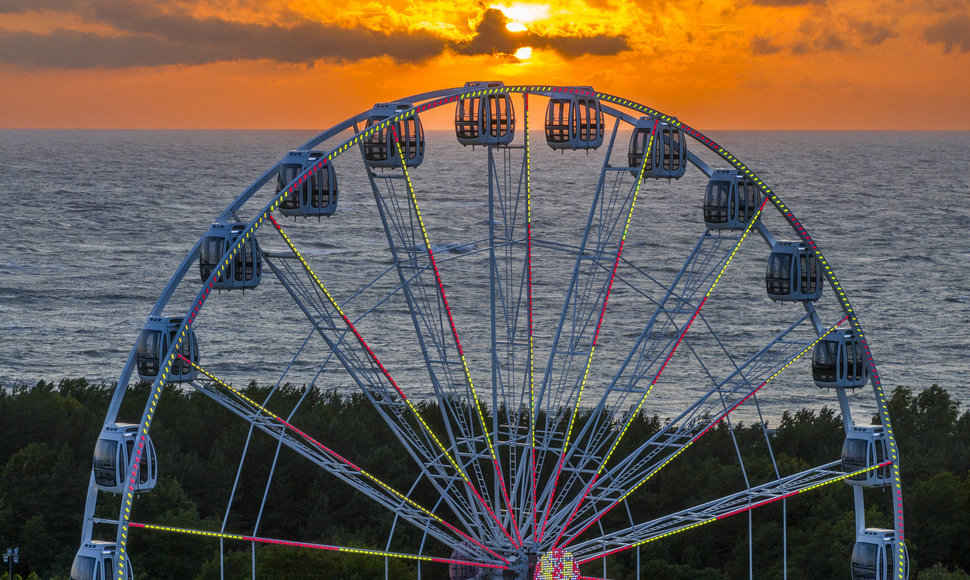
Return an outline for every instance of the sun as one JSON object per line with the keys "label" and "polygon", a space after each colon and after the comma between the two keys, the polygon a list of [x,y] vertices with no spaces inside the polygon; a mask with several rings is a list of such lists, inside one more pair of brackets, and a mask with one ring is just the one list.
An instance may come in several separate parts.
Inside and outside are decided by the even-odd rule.
{"label": "sun", "polygon": [[525,46],[520,48],[516,51],[514,56],[520,60],[528,60],[532,55],[532,51],[533,51],[532,47]]}

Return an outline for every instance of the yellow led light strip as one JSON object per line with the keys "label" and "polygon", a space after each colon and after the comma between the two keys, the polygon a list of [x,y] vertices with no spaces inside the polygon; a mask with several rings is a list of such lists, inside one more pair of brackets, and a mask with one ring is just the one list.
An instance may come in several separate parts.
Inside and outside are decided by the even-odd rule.
{"label": "yellow led light strip", "polygon": [[556,542],[562,537],[575,515],[581,507],[587,496],[602,473],[610,458],[616,449],[655,386],[677,348],[706,302],[713,292],[720,279],[729,266],[741,245],[749,233],[762,211],[767,200],[765,200],[751,219],[710,287],[704,298],[695,310],[692,316],[680,334],[679,338],[634,410],[629,415],[619,435],[615,440],[608,452],[600,463],[595,474],[586,485],[580,500],[573,509],[571,514],[564,525]]}
{"label": "yellow led light strip", "polygon": [[451,456],[444,445],[431,429],[412,402],[400,388],[357,330],[353,324],[340,308],[336,301],[276,220],[270,216],[271,221],[291,251],[299,260],[307,273],[314,281],[327,298],[331,305],[341,316],[345,323],[377,366],[398,394],[407,405],[409,409],[438,447],[441,452],[460,476],[476,497],[511,541],[515,542],[501,524],[492,510],[470,480],[466,473]]}
{"label": "yellow led light strip", "polygon": [[721,414],[716,420],[711,422],[707,428],[694,437],[686,444],[663,463],[652,471],[640,482],[620,498],[617,503],[622,502],[644,483],[680,454],[688,448],[702,436],[710,430],[734,409],[756,393],[759,390],[765,386],[817,345],[822,340],[837,328],[838,324],[831,327],[808,346],[797,354],[795,357],[764,381],[746,397],[737,403],[730,409]]}
{"label": "yellow led light strip", "polygon": [[[755,213],[730,255],[706,294],[704,299],[709,298],[718,282],[730,264],[739,248],[750,231],[754,222],[758,219],[764,205],[763,203],[760,209]],[[622,430],[620,435],[616,440],[597,471],[597,475],[601,474],[612,454],[619,444],[626,431],[632,423],[633,419],[642,407],[656,382],[662,369],[661,370],[650,386]],[[704,302],[694,313],[699,312]]]}
{"label": "yellow led light strip", "polygon": [[843,319],[829,329],[804,349],[799,352],[796,356],[729,409],[727,409],[715,419],[709,423],[707,427],[696,435],[668,458],[660,465],[651,470],[646,476],[623,495],[605,508],[579,531],[571,535],[570,539],[559,547],[564,547],[577,538],[591,526],[631,495],[651,478],[713,428],[725,417],[755,394],[805,354],[811,350],[822,340],[836,329]]}
{"label": "yellow led light strip", "polygon": [[135,449],[129,479],[129,488],[125,494],[121,509],[118,536],[118,556],[115,574],[116,580],[125,580],[125,567],[128,523],[134,495],[134,484],[137,479],[140,463],[140,459],[159,398],[176,355],[180,351],[183,340],[188,340],[187,330],[191,325],[214,287],[215,280],[219,279],[241,248],[262,224],[265,218],[272,219],[270,212],[274,211],[294,190],[308,178],[310,171],[317,169],[351,147],[362,142],[367,137],[378,130],[378,126],[372,126],[359,133],[293,180],[289,186],[279,191],[274,199],[264,207],[263,211],[235,241],[218,269],[214,269],[198,294],[185,319],[175,342],[170,348],[171,352],[164,365],[164,371],[158,376],[151,392],[140,426],[139,444]]}
{"label": "yellow led light strip", "polygon": [[532,235],[531,176],[531,143],[529,130],[530,124],[529,94],[523,94],[524,112],[525,174],[526,196],[526,239],[528,323],[529,349],[529,390],[530,412],[529,421],[531,476],[531,503],[533,534],[538,526],[537,516],[537,491],[538,479],[537,475],[535,425],[536,419],[535,390],[533,306]]}
{"label": "yellow led light strip", "polygon": [[314,549],[363,555],[442,563],[468,565],[482,568],[499,569],[507,569],[507,566],[444,558],[378,550],[372,549],[345,547],[307,542],[299,542],[277,539],[192,529],[141,523],[131,522],[129,526],[148,530],[223,539]]}
{"label": "yellow led light strip", "polygon": [[[901,486],[897,459],[897,451],[885,393],[867,342],[863,334],[862,329],[836,277],[812,239],[791,212],[761,179],[739,160],[722,147],[698,131],[674,118],[666,116],[651,108],[603,93],[595,93],[597,98],[622,105],[653,116],[659,115],[672,124],[684,130],[727,161],[752,180],[811,248],[813,252],[825,266],[825,275],[840,300],[843,310],[850,319],[850,324],[858,335],[867,354],[869,367],[873,380],[873,390],[880,405],[881,422],[888,434],[889,452],[893,459],[894,525],[899,541],[904,539]],[[896,558],[896,571],[898,579],[903,579],[906,568],[904,552],[901,546]]]}
{"label": "yellow led light strip", "polygon": [[[623,105],[652,116],[658,116],[695,137],[753,181],[778,210],[808,245],[823,265],[825,273],[854,329],[864,346],[869,357],[869,366],[874,379],[874,389],[880,401],[883,424],[889,433],[890,451],[895,460],[896,450],[884,392],[876,368],[860,325],[848,300],[833,271],[810,236],[791,211],[763,181],[738,159],[722,147],[693,128],[672,117],[668,117],[651,108],[604,93],[596,93],[596,98]],[[901,523],[897,523],[897,530],[902,533]]]}
{"label": "yellow led light strip", "polygon": [[692,529],[748,511],[813,490],[821,488],[837,482],[852,478],[889,465],[890,461],[885,462],[835,477],[789,493],[767,499],[736,510],[700,521],[693,524],[672,530],[668,532],[597,555],[584,559],[577,563],[582,564],[630,549],[639,546]]}
{"label": "yellow led light strip", "polygon": [[325,295],[333,308],[340,314],[344,321],[350,328],[382,371],[385,376],[391,383],[411,411],[434,441],[446,458],[467,483],[471,483],[461,468],[448,452],[446,448],[440,440],[433,432],[430,427],[410,400],[398,386],[389,373],[383,366],[357,332],[355,327],[326,288],[305,259],[274,218],[273,222],[283,239],[295,256],[299,259],[305,270]]}
{"label": "yellow led light strip", "polygon": [[[404,156],[403,148],[400,143],[396,125],[391,125],[391,131],[394,141],[398,144],[396,148],[404,175],[409,196],[414,209],[417,220],[422,233],[425,246],[436,280],[448,320],[455,342],[467,383],[469,387],[493,464],[497,472],[503,497],[510,514],[510,519],[518,541],[512,540],[516,547],[521,547],[522,543],[521,536],[505,482],[505,478],[490,436],[476,391],[451,312],[430,242]],[[499,412],[496,408],[493,412]]]}
{"label": "yellow led light strip", "polygon": [[462,538],[482,548],[495,557],[509,563],[507,560],[480,542],[446,521],[362,468],[345,458],[317,440],[253,400],[241,392],[183,356],[179,355],[181,359],[218,385],[229,391],[255,409],[294,432],[311,444],[354,470],[389,493],[426,515]]}
{"label": "yellow led light strip", "polygon": [[[883,387],[870,350],[860,324],[834,272],[811,237],[790,209],[784,205],[776,195],[770,194],[770,199],[818,259],[824,270],[825,275],[837,297],[855,334],[860,340],[866,354],[867,362],[873,382],[873,390],[879,402],[882,423],[888,435],[889,454],[893,462],[894,520],[894,528],[900,541],[904,540],[904,526],[902,510],[902,500],[900,474],[898,466],[898,455],[893,432],[891,419],[888,412],[888,405]],[[895,556],[897,577],[901,579],[906,568],[905,553],[901,545],[900,552]]]}
{"label": "yellow led light strip", "polygon": [[607,305],[629,227],[647,166],[650,162],[657,129],[659,123],[655,120],[644,153],[630,205],[616,254],[608,286],[590,348],[578,394],[566,433],[561,454],[557,466],[552,488],[542,520],[542,527],[537,540],[541,541],[550,512],[568,448],[571,435],[581,402],[593,358],[598,337],[606,311]]}

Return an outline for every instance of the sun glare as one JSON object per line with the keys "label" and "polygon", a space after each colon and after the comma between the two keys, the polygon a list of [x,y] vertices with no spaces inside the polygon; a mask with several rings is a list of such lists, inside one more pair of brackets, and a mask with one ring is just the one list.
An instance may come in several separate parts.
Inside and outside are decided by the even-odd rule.
{"label": "sun glare", "polygon": [[537,3],[520,3],[516,2],[508,5],[502,4],[491,4],[488,8],[498,9],[508,18],[515,23],[526,23],[549,18],[551,13],[551,9],[547,4]]}
{"label": "sun glare", "polygon": [[533,51],[532,47],[520,47],[516,52],[514,56],[520,60],[528,60],[531,56]]}
{"label": "sun glare", "polygon": [[522,32],[527,31],[527,27],[521,23],[509,21],[506,25],[506,29],[511,32]]}

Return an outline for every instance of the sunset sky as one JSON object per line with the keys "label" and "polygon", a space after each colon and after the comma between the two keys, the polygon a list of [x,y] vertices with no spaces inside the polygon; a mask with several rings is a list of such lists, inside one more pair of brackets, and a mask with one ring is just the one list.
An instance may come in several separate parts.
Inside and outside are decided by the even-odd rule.
{"label": "sunset sky", "polygon": [[970,0],[751,0],[735,2],[716,0],[568,0],[552,2],[469,3],[446,0],[394,0],[333,3],[316,0],[0,0],[0,128],[204,128],[322,129],[383,101],[475,80],[502,80],[507,84],[531,83],[585,85],[646,104],[703,129],[970,129]]}

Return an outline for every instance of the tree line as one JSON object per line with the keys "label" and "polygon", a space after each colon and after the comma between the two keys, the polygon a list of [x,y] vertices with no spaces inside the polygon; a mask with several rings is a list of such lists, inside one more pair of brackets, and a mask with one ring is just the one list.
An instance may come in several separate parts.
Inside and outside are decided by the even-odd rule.
{"label": "tree line", "polygon": [[[265,435],[252,438],[242,467],[239,460],[250,426],[194,390],[166,387],[151,430],[159,461],[159,480],[154,490],[138,495],[131,520],[192,529],[250,533],[256,523],[274,537],[383,550],[394,519],[382,508],[298,455]],[[66,579],[78,545],[93,451],[114,387],[79,379],[0,388],[0,548],[19,546],[21,555],[13,578]],[[605,559],[605,576],[611,578],[655,577],[679,579],[746,577],[750,567],[758,577],[779,577],[786,560],[789,579],[848,577],[855,523],[850,486],[838,483],[751,513],[695,529]],[[970,579],[970,549],[970,412],[963,412],[945,389],[934,385],[918,393],[897,386],[889,400],[902,470],[907,540],[914,580]],[[219,579],[221,565],[226,578],[249,578],[253,564],[258,578],[382,578],[388,565],[391,578],[416,577],[417,563],[359,555],[208,539],[133,528],[129,548],[137,578]],[[413,462],[363,395],[286,385],[272,395],[278,408],[292,408],[302,398],[293,423],[400,490],[413,485]],[[663,482],[647,485],[627,500],[630,515],[638,522],[744,488],[733,440],[744,450],[767,446],[760,426],[721,424],[666,468]],[[787,411],[772,430],[771,448],[781,471],[792,473],[839,457],[844,434],[840,417],[834,409]],[[867,526],[891,527],[890,490],[867,490]],[[120,416],[136,423],[150,385],[139,383],[125,399]],[[391,549],[411,553],[421,541],[420,532],[399,521]],[[639,415],[631,426],[625,445],[656,432],[664,423],[659,417]],[[447,565],[421,564],[422,577],[448,578]],[[270,394],[270,388],[250,383],[242,392],[260,402]],[[424,505],[434,505],[434,489],[419,485],[412,494]],[[751,476],[773,473],[771,463],[745,460]],[[99,502],[103,517],[117,517],[117,499]],[[421,402],[422,417],[440,417],[434,402]],[[595,562],[583,573],[604,577],[603,565]],[[267,489],[265,468],[274,464],[276,475]],[[228,494],[237,480],[239,484],[227,518]],[[782,521],[787,521],[787,551],[780,540]],[[749,559],[749,524],[756,551]]]}

